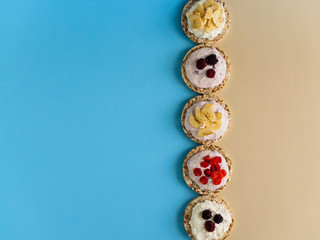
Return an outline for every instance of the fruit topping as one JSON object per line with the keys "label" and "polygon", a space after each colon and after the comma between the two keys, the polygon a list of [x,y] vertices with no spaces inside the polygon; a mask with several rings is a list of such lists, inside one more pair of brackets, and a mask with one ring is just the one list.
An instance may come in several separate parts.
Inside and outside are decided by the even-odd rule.
{"label": "fruit topping", "polygon": [[207,64],[205,59],[201,58],[202,59],[197,60],[196,65],[199,70],[201,70],[206,67]]}
{"label": "fruit topping", "polygon": [[220,165],[216,164],[218,165],[212,165],[211,167],[211,171],[220,171],[221,168]]}
{"label": "fruit topping", "polygon": [[193,171],[194,175],[197,176],[201,176],[202,174],[202,172],[200,168],[195,168]]}
{"label": "fruit topping", "polygon": [[202,138],[203,137],[213,134],[214,134],[214,130],[209,128],[203,128],[199,130],[198,133],[198,137]]}
{"label": "fruit topping", "polygon": [[215,70],[213,69],[208,69],[206,73],[206,76],[209,78],[214,78],[215,74]]}
{"label": "fruit topping", "polygon": [[206,64],[213,66],[218,62],[218,60],[215,54],[210,54],[212,55],[207,56],[205,60],[206,62]]}
{"label": "fruit topping", "polygon": [[200,164],[201,167],[206,168],[209,166],[209,163],[205,161],[202,161]]}
{"label": "fruit topping", "polygon": [[211,221],[206,221],[205,223],[205,227],[206,231],[211,232],[213,232],[215,229],[215,223]]}
{"label": "fruit topping", "polygon": [[211,170],[209,169],[205,169],[204,171],[204,175],[208,177],[212,176],[211,175]]}
{"label": "fruit topping", "polygon": [[200,182],[204,185],[206,185],[208,182],[208,178],[204,176],[203,175],[200,179]]}
{"label": "fruit topping", "polygon": [[212,171],[211,176],[212,179],[218,179],[219,177],[219,171]]}
{"label": "fruit topping", "polygon": [[202,159],[206,161],[209,163],[210,163],[210,159],[211,159],[209,155],[206,156]]}
{"label": "fruit topping", "polygon": [[194,114],[191,114],[189,118],[189,123],[193,128],[197,128],[199,129],[198,133],[198,137],[201,138],[215,133],[215,131],[219,129],[222,125],[222,114],[218,112],[214,112],[213,109],[214,104],[210,103],[203,105],[202,110],[198,107],[195,108],[195,110]]}
{"label": "fruit topping", "polygon": [[210,210],[204,210],[202,213],[202,218],[206,220],[210,219],[212,216],[212,214]]}
{"label": "fruit topping", "polygon": [[215,223],[220,224],[223,220],[223,218],[220,214],[216,214],[213,219]]}
{"label": "fruit topping", "polygon": [[223,12],[224,12],[219,3],[216,2],[212,0],[207,0],[202,4],[198,4],[196,9],[188,14],[189,19],[191,22],[191,28],[198,30],[204,31],[208,33],[211,33],[214,29],[218,28],[222,28],[225,20]]}
{"label": "fruit topping", "polygon": [[220,178],[217,178],[213,179],[213,184],[216,185],[220,185],[221,183],[221,179]]}

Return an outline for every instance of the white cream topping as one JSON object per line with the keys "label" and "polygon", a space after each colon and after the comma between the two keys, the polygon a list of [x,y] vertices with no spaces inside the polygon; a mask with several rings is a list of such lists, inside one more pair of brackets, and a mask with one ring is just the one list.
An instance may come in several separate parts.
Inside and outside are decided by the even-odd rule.
{"label": "white cream topping", "polygon": [[[223,238],[228,231],[232,222],[232,218],[227,208],[224,204],[219,204],[214,201],[205,200],[207,201],[198,203],[193,207],[192,214],[190,221],[191,230],[196,240],[217,240]],[[223,217],[223,221],[219,224],[215,224],[215,230],[212,232],[207,232],[204,226],[206,221],[202,217],[202,212],[207,209],[211,211],[214,218],[215,214],[219,214]]]}
{"label": "white cream topping", "polygon": [[[194,86],[202,88],[213,88],[221,83],[224,79],[226,75],[226,68],[227,68],[225,59],[217,49],[213,47],[211,48],[207,47],[203,47],[194,51],[190,54],[188,58],[185,62],[184,66],[187,78]],[[215,54],[218,60],[214,67],[216,73],[215,74],[214,78],[208,78],[206,75],[207,70],[214,68],[210,65],[208,65],[203,69],[199,70],[196,66],[197,59],[205,58],[211,54]]]}
{"label": "white cream topping", "polygon": [[212,40],[221,33],[222,33],[223,28],[225,27],[226,21],[226,17],[225,13],[224,8],[221,4],[219,4],[221,8],[223,11],[223,17],[224,21],[222,27],[220,28],[215,28],[212,32],[208,33],[204,31],[206,30],[199,30],[191,28],[192,24],[189,18],[189,13],[190,13],[196,9],[199,3],[202,4],[203,4],[207,1],[205,0],[200,0],[192,6],[186,14],[188,21],[188,31],[194,34],[196,37],[210,39],[208,40]]}
{"label": "white cream topping", "polygon": [[[226,184],[229,177],[229,168],[225,158],[224,158],[222,154],[215,150],[214,151],[208,150],[204,150],[192,156],[188,161],[187,166],[189,170],[189,175],[192,180],[198,185],[200,189],[213,190],[213,191],[218,189]],[[202,172],[207,168],[201,168],[200,164],[203,160],[204,157],[209,155],[210,158],[217,156],[221,157],[221,161],[222,160],[220,164],[221,170],[224,169],[227,173],[227,175],[222,179],[220,184],[219,185],[215,185],[212,183],[212,179],[210,177],[208,182],[205,186],[199,181],[201,176],[196,176],[195,176],[193,172],[194,168],[199,168],[203,171]],[[210,169],[210,165],[208,168],[206,169]],[[204,173],[202,176],[205,176]]]}
{"label": "white cream topping", "polygon": [[[193,104],[188,110],[187,108],[185,119],[184,121],[185,129],[191,133],[193,137],[202,141],[213,140],[219,139],[227,130],[229,125],[229,121],[228,112],[218,103],[214,101],[200,101]],[[199,138],[198,135],[199,128],[195,128],[190,125],[189,120],[191,114],[194,114],[196,107],[202,108],[206,103],[212,103],[214,104],[212,108],[213,112],[221,112],[222,114],[222,118],[221,122],[222,124],[220,128],[221,129],[216,130],[213,134]]]}

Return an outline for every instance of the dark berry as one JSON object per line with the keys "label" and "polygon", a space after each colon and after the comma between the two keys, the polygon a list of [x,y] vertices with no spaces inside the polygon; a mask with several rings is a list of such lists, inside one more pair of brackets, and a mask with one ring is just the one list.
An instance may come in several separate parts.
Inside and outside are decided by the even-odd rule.
{"label": "dark berry", "polygon": [[209,165],[209,163],[205,161],[204,161],[200,163],[200,166],[204,168],[207,168]]}
{"label": "dark berry", "polygon": [[218,60],[215,54],[212,54],[208,56],[205,60],[208,65],[210,65],[214,66],[218,61]]}
{"label": "dark berry", "polygon": [[202,213],[202,218],[206,220],[210,219],[212,216],[212,214],[210,210],[204,210]]}
{"label": "dark berry", "polygon": [[202,172],[200,168],[195,168],[193,171],[194,175],[197,176],[201,176],[202,174]]}
{"label": "dark berry", "polygon": [[215,229],[215,223],[211,221],[206,221],[205,223],[205,227],[206,231],[211,232],[213,232]]}
{"label": "dark berry", "polygon": [[204,171],[204,175],[208,177],[212,176],[211,175],[211,170],[209,169],[205,169]]}
{"label": "dark berry", "polygon": [[223,218],[220,214],[216,214],[213,219],[215,223],[220,224],[223,220]]}
{"label": "dark berry", "polygon": [[201,58],[202,59],[197,60],[196,65],[199,70],[204,69],[205,68],[207,64],[205,59]]}
{"label": "dark berry", "polygon": [[203,175],[200,179],[200,182],[204,185],[206,185],[208,182],[208,178],[204,176]]}
{"label": "dark berry", "polygon": [[208,69],[206,73],[206,76],[209,78],[214,78],[215,74],[215,70],[213,69]]}

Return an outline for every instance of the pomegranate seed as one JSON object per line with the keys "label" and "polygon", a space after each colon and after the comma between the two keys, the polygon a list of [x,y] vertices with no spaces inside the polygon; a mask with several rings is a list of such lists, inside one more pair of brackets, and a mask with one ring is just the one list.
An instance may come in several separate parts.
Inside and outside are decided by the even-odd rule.
{"label": "pomegranate seed", "polygon": [[219,177],[219,172],[217,171],[212,171],[211,176],[212,179],[218,179]]}
{"label": "pomegranate seed", "polygon": [[211,175],[211,170],[209,169],[205,169],[204,171],[204,175],[208,177],[212,176]]}
{"label": "pomegranate seed", "polygon": [[200,163],[200,166],[204,168],[207,168],[209,165],[210,164],[205,161],[204,161]]}
{"label": "pomegranate seed", "polygon": [[202,172],[200,168],[195,168],[193,171],[194,175],[197,176],[201,176],[202,174]]}
{"label": "pomegranate seed", "polygon": [[204,185],[206,185],[208,182],[208,178],[204,176],[203,175],[200,179],[200,182]]}
{"label": "pomegranate seed", "polygon": [[217,156],[213,158],[217,163],[221,163],[222,161],[221,157],[219,156]]}
{"label": "pomegranate seed", "polygon": [[221,183],[221,179],[217,178],[219,179],[213,179],[213,184],[216,185],[220,185]]}
{"label": "pomegranate seed", "polygon": [[210,159],[212,159],[208,156],[210,155],[208,155],[204,157],[203,160],[210,163]]}

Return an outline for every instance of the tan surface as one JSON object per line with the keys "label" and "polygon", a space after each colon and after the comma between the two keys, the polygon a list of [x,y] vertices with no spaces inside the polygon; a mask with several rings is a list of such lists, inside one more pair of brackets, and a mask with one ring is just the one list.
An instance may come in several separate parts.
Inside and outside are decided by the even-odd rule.
{"label": "tan surface", "polygon": [[309,1],[286,0],[278,1],[247,0],[237,1],[226,1],[231,13],[232,23],[229,33],[216,45],[227,52],[232,65],[231,78],[224,89],[217,93],[231,109],[232,125],[225,137],[215,144],[222,147],[233,161],[233,169],[232,180],[220,194],[230,205],[235,219],[235,225],[229,239],[234,240],[283,240],[320,239],[319,221],[320,217],[320,106],[320,34],[319,30],[320,16],[320,2],[315,0]]}

